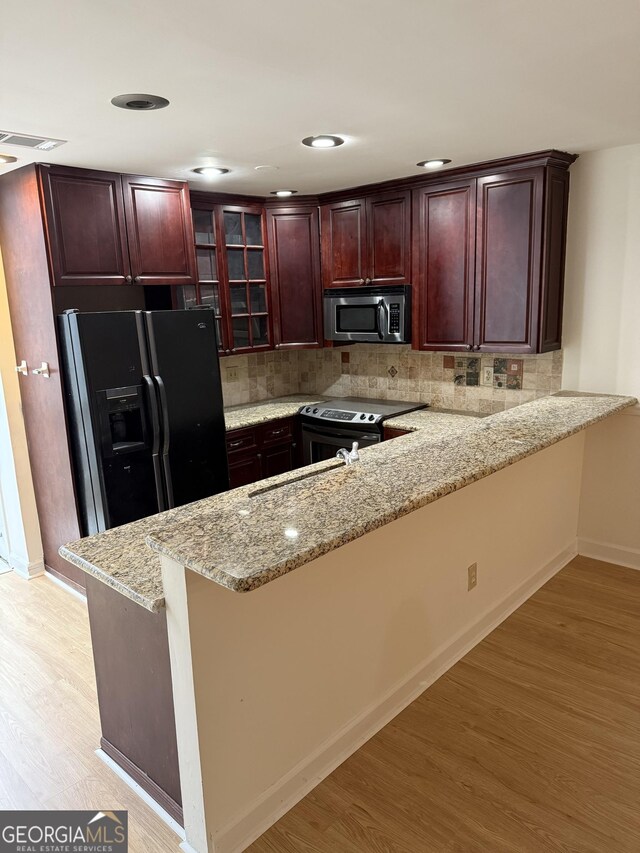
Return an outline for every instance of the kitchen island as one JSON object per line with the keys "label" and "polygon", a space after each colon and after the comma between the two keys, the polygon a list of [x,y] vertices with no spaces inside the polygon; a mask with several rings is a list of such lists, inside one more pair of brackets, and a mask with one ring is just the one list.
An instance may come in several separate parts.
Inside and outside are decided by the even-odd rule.
{"label": "kitchen island", "polygon": [[[187,850],[239,851],[477,642],[575,554],[585,428],[634,405],[634,398],[564,393],[482,419],[428,412],[411,413],[388,426],[412,433],[363,451],[360,462],[348,468],[329,461],[186,506],[67,546],[61,554],[151,612],[166,608]],[[478,588],[467,593],[467,568],[478,564]]]}

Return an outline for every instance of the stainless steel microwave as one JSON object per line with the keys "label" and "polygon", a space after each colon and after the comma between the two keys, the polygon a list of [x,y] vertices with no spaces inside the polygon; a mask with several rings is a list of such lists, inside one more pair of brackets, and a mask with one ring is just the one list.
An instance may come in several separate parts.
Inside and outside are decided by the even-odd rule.
{"label": "stainless steel microwave", "polygon": [[411,341],[411,285],[397,286],[357,287],[324,290],[324,322],[325,336],[327,340],[351,342],[406,343]]}

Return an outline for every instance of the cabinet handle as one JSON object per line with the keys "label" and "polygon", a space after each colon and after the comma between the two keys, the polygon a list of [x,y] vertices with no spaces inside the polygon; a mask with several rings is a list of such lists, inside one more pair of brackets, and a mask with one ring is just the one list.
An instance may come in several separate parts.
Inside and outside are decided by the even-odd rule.
{"label": "cabinet handle", "polygon": [[27,362],[24,360],[22,360],[19,365],[16,366],[15,369],[16,372],[21,374],[27,377],[29,372]]}
{"label": "cabinet handle", "polygon": [[371,278],[367,277],[366,279],[365,277],[365,282],[367,285],[371,284]]}
{"label": "cabinet handle", "polygon": [[257,459],[260,460],[262,459],[262,455],[261,453],[257,453],[256,456]]}
{"label": "cabinet handle", "polygon": [[282,428],[277,430],[272,431],[271,435],[274,436],[280,435],[281,434],[286,431],[286,428]]}
{"label": "cabinet handle", "polygon": [[480,350],[480,346],[478,345],[477,344],[474,348],[474,351],[478,351]]}
{"label": "cabinet handle", "polygon": [[126,275],[125,278],[126,283],[130,284],[132,281],[133,280],[131,275]]}
{"label": "cabinet handle", "polygon": [[359,280],[360,284],[364,285],[365,284],[365,280],[366,279],[362,278]]}
{"label": "cabinet handle", "polygon": [[135,283],[141,283],[142,279],[141,276],[137,275],[133,279]]}
{"label": "cabinet handle", "polygon": [[243,444],[244,440],[242,438],[241,440],[237,440],[235,441],[229,442],[228,447],[231,448],[239,446]]}
{"label": "cabinet handle", "polygon": [[40,368],[36,368],[31,371],[33,375],[41,376],[48,379],[50,378],[50,374],[49,367],[48,363],[42,362]]}
{"label": "cabinet handle", "polygon": [[280,348],[280,344],[275,344],[275,349],[279,349]]}
{"label": "cabinet handle", "polygon": [[473,347],[471,344],[467,344],[466,347],[467,350],[470,351],[474,348]]}

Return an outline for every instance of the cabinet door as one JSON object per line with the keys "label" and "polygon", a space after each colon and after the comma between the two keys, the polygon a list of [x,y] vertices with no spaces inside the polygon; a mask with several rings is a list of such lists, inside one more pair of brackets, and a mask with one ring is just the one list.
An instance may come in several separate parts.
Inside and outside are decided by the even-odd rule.
{"label": "cabinet door", "polygon": [[155,284],[174,285],[195,284],[197,280],[193,234],[188,185],[183,182],[124,175],[123,184],[129,253],[134,281],[138,284],[150,285]]}
{"label": "cabinet door", "polygon": [[321,215],[322,280],[324,288],[361,285],[365,284],[365,242],[366,238],[365,201],[361,199],[321,206]]}
{"label": "cabinet door", "polygon": [[272,340],[270,314],[269,272],[265,246],[265,222],[264,211],[261,206],[224,206],[217,209],[220,220],[220,232],[224,248],[221,256],[225,286],[225,299],[229,307],[228,316],[229,344],[232,352],[241,352],[270,349]]}
{"label": "cabinet door", "polygon": [[229,474],[230,488],[233,489],[258,481],[263,477],[261,461],[261,454],[256,453],[229,460]]}
{"label": "cabinet door", "polygon": [[365,280],[367,284],[383,285],[388,284],[403,284],[411,282],[411,213],[410,192],[386,193],[368,198],[366,203],[367,247],[367,258]]}
{"label": "cabinet door", "polygon": [[472,349],[474,301],[474,261],[476,205],[476,182],[469,180],[427,187],[414,192],[414,267],[415,271],[414,292],[414,347],[427,350],[465,350]]}
{"label": "cabinet door", "polygon": [[306,348],[321,347],[323,338],[321,305],[322,297],[320,278],[319,235],[319,220],[316,206],[269,210],[267,216],[274,315],[273,319],[275,343],[275,348]]}
{"label": "cabinet door", "polygon": [[561,348],[565,257],[569,184],[569,173],[563,169],[549,167],[546,174],[542,285],[540,309],[540,326],[538,334],[538,352],[546,352]]}
{"label": "cabinet door", "polygon": [[194,204],[192,210],[198,280],[198,303],[212,307],[215,313],[218,348],[221,353],[230,353],[227,323],[229,311],[226,299],[226,292],[223,288],[220,271],[221,267],[218,231],[214,206]]}
{"label": "cabinet door", "polygon": [[41,166],[39,170],[46,215],[46,232],[54,285],[126,284],[130,274],[123,204],[121,176],[112,173],[61,167]]}
{"label": "cabinet door", "polygon": [[295,462],[295,453],[296,447],[294,443],[290,443],[265,449],[262,454],[262,476],[265,478],[277,475],[291,471],[296,467]]}
{"label": "cabinet door", "polygon": [[544,168],[510,172],[478,179],[478,208],[476,262],[475,348],[484,351],[503,351],[523,353],[535,352],[537,347],[538,317],[540,289],[540,266]]}

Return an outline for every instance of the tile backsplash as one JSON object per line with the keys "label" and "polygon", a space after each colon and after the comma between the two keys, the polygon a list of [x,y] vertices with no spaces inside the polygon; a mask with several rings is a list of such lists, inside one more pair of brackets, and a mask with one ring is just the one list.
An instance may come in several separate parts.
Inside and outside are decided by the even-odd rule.
{"label": "tile backsplash", "polygon": [[236,405],[294,393],[342,397],[353,396],[428,402],[434,407],[492,413],[553,393],[561,389],[562,351],[540,355],[507,357],[499,353],[470,356],[412,351],[409,346],[358,344],[348,347],[331,349],[272,352],[224,358],[221,362],[225,405]]}

